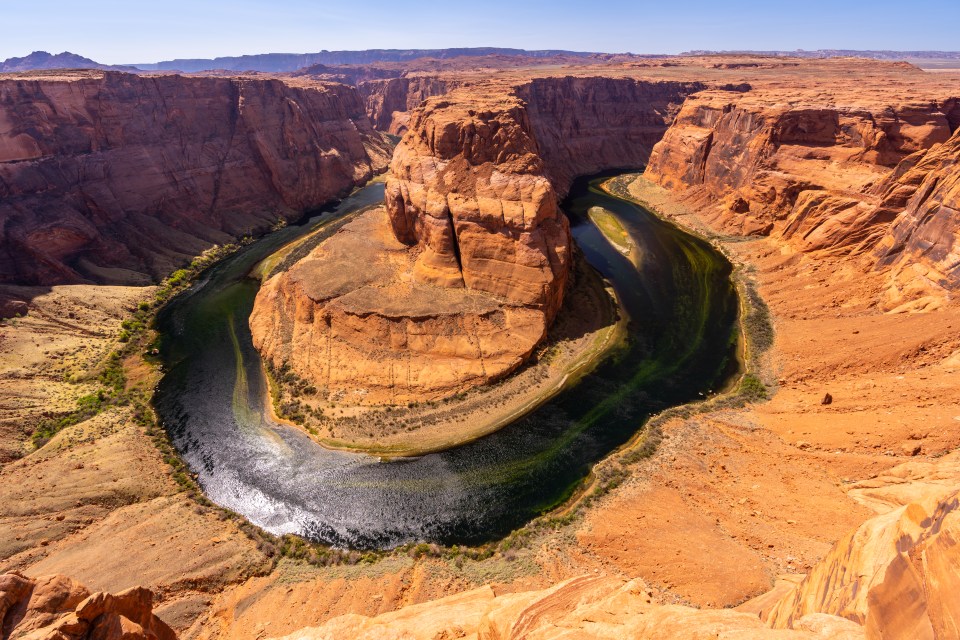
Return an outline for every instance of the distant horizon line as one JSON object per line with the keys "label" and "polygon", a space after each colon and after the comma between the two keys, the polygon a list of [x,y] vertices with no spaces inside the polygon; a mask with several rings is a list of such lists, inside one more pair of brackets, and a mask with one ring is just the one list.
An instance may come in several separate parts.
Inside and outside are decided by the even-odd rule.
{"label": "distant horizon line", "polygon": [[[134,66],[138,64],[151,65],[182,61],[217,60],[275,55],[282,56],[305,56],[323,54],[375,52],[395,53],[400,52],[433,52],[482,50],[539,53],[571,54],[581,56],[598,55],[618,55],[648,57],[655,56],[676,57],[706,55],[755,54],[776,55],[798,53],[828,53],[833,52],[856,53],[909,54],[941,54],[960,55],[960,50],[934,49],[887,49],[869,48],[863,49],[835,47],[811,49],[692,49],[677,53],[653,52],[577,50],[549,48],[527,49],[516,47],[472,46],[468,47],[405,47],[342,49],[322,49],[314,51],[263,51],[256,53],[208,56],[179,56],[148,62],[114,64],[110,66]],[[72,55],[99,62],[82,54],[67,50],[55,54],[41,48],[20,56],[11,56],[0,62],[25,58],[37,54],[46,54],[51,56]]]}

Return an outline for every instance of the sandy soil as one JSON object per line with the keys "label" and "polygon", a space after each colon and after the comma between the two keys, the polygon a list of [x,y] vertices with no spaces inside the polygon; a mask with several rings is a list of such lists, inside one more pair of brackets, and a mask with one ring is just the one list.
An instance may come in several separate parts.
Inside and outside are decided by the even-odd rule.
{"label": "sandy soil", "polygon": [[[129,407],[113,407],[86,421],[63,430],[37,451],[28,438],[40,417],[65,413],[74,408],[77,397],[98,388],[93,378],[104,356],[116,347],[122,319],[130,315],[138,301],[151,296],[153,288],[76,286],[47,289],[3,288],[3,293],[30,301],[29,312],[25,318],[6,320],[0,327],[0,465],[0,572],[16,569],[32,576],[62,573],[83,581],[93,590],[117,591],[136,585],[146,585],[157,591],[160,614],[178,628],[192,621],[210,603],[212,591],[270,568],[271,564],[234,522],[222,520],[218,510],[201,507],[173,481],[171,469],[144,429],[132,422]],[[130,371],[143,381],[156,380],[156,370]]]}
{"label": "sandy soil", "polygon": [[[368,566],[315,568],[286,559],[265,577],[270,564],[235,524],[194,503],[170,480],[170,470],[147,437],[117,410],[63,432],[41,450],[4,464],[0,473],[0,569],[21,568],[32,575],[62,570],[96,588],[119,589],[137,582],[159,590],[160,613],[187,637],[259,638],[278,635],[349,612],[373,614],[489,583],[497,593],[548,586],[563,578],[590,573],[640,577],[656,588],[656,600],[718,606],[736,605],[770,588],[778,576],[803,574],[844,533],[871,515],[864,488],[900,482],[889,470],[907,460],[922,463],[960,446],[960,343],[957,338],[960,310],[954,303],[928,313],[884,314],[875,305],[885,279],[851,260],[795,254],[779,245],[776,239],[724,239],[723,248],[755,279],[773,314],[778,337],[764,373],[778,388],[769,402],[667,423],[664,443],[652,458],[633,467],[632,477],[568,526],[535,534],[527,546],[480,561],[395,557]],[[5,428],[0,439],[5,451],[29,452],[23,416],[40,414],[48,404],[66,407],[83,385],[57,391],[64,350],[82,348],[73,367],[91,367],[108,348],[123,312],[142,292],[133,289],[57,291],[34,295],[30,317],[0,326]],[[707,228],[665,194],[637,184],[634,193],[685,224]],[[84,322],[62,324],[83,309]],[[107,296],[91,305],[94,293]],[[833,403],[820,404],[828,392]]]}

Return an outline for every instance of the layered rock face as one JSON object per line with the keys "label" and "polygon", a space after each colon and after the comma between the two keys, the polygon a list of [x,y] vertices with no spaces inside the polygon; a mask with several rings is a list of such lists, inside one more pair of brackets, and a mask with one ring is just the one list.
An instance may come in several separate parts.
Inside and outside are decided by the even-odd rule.
{"label": "layered rock face", "polygon": [[814,612],[822,612],[852,620],[865,626],[867,639],[914,638],[951,638],[960,636],[960,546],[960,497],[955,489],[939,492],[928,492],[919,501],[909,503],[870,520],[836,543],[824,559],[789,593],[766,614],[767,623],[776,628],[790,628],[804,616]]}
{"label": "layered rock face", "polygon": [[490,586],[436,601],[408,607],[373,618],[357,615],[340,616],[319,627],[306,628],[287,636],[283,640],[371,640],[383,638],[402,638],[412,640],[431,640],[435,638],[479,638],[485,640],[558,640],[572,638],[583,640],[696,640],[707,638],[735,638],[739,640],[862,640],[864,635],[860,625],[835,616],[816,614],[805,616],[789,631],[768,629],[757,616],[732,610],[702,610],[676,605],[662,605],[651,602],[653,593],[641,580],[626,581],[620,578],[589,576],[566,581],[546,590],[495,595]]}
{"label": "layered rock face", "polygon": [[646,83],[628,79],[566,77],[540,79],[511,88],[498,85],[464,88],[428,102],[415,114],[410,130],[394,155],[385,200],[396,239],[418,248],[417,274],[425,281],[489,292],[514,302],[543,307],[549,320],[561,302],[570,243],[565,219],[557,208],[558,191],[564,194],[575,176],[627,165],[645,163],[655,141],[665,132],[682,97],[701,87],[694,83]]}
{"label": "layered rock face", "polygon": [[653,149],[671,125],[687,96],[706,87],[699,82],[642,81],[630,78],[568,77],[558,78],[538,78],[517,87],[514,93],[526,103],[535,139],[553,186],[562,194],[566,193],[575,177],[617,168],[639,168],[646,165]]}
{"label": "layered rock face", "polygon": [[388,149],[366,119],[362,100],[354,89],[338,84],[297,87],[275,80],[135,76],[126,74],[88,72],[77,76],[25,79],[0,79],[0,266],[0,282],[47,284],[85,281],[139,283],[160,277],[212,244],[265,228],[280,218],[292,218],[325,203],[366,180],[384,166]]}
{"label": "layered rock face", "polygon": [[960,128],[948,141],[913,155],[901,162],[892,176],[880,186],[882,201],[876,211],[885,218],[893,218],[893,222],[874,248],[879,267],[892,267],[894,271],[889,299],[894,303],[915,288],[918,294],[930,289],[960,289]]}
{"label": "layered rock face", "polygon": [[[415,116],[411,128],[396,151],[386,189],[386,214],[370,214],[348,226],[289,271],[269,280],[258,295],[251,321],[255,345],[275,364],[288,363],[293,371],[340,397],[366,405],[436,399],[498,379],[518,368],[543,338],[561,303],[569,272],[571,244],[567,220],[559,210],[557,197],[545,175],[522,103],[515,98],[495,99],[485,96],[486,102],[461,98],[455,103],[433,99]],[[339,270],[344,277],[330,279]]]}
{"label": "layered rock face", "polygon": [[174,632],[152,613],[153,592],[143,588],[131,588],[117,594],[92,593],[80,584],[66,577],[57,575],[31,579],[17,573],[0,575],[0,628],[3,638],[18,640],[22,638],[61,640],[177,640]]}
{"label": "layered rock face", "polygon": [[543,337],[546,327],[544,311],[509,302],[481,291],[432,284],[417,277],[416,254],[393,236],[385,210],[380,208],[362,215],[288,270],[266,281],[259,292],[249,321],[254,343],[266,359],[278,366],[288,364],[293,371],[330,395],[331,399],[352,405],[399,404],[436,400],[497,379],[516,369]]}
{"label": "layered rock face", "polygon": [[357,86],[366,103],[367,114],[376,129],[395,135],[402,135],[409,127],[410,113],[428,98],[442,95],[461,85],[462,81],[456,79],[425,75],[408,76],[359,82]]}
{"label": "layered rock face", "polygon": [[464,287],[497,295],[510,302],[542,308],[548,322],[558,310],[569,269],[570,236],[565,216],[559,211],[557,194],[547,178],[526,108],[516,96],[470,95],[466,91],[430,101],[414,117],[411,129],[396,150],[386,188],[385,201],[393,233],[399,241],[414,247],[418,254],[415,272],[419,280],[447,287]]}
{"label": "layered rock face", "polygon": [[827,106],[825,100],[798,99],[791,104],[755,93],[740,94],[713,90],[698,94],[685,103],[676,120],[652,154],[645,176],[661,185],[679,191],[692,191],[703,199],[723,199],[727,209],[721,212],[721,221],[742,232],[775,231],[805,250],[855,247],[866,237],[877,220],[873,213],[876,203],[870,192],[904,157],[950,138],[951,124],[947,116],[953,104],[934,101],[889,105],[880,104]]}

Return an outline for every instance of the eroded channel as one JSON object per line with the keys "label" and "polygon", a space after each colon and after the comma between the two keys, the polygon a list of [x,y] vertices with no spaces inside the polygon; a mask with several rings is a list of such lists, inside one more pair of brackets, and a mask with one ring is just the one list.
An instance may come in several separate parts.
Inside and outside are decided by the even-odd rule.
{"label": "eroded channel", "polygon": [[[447,451],[385,462],[374,456],[325,450],[300,429],[273,423],[265,406],[265,384],[259,356],[253,347],[247,323],[259,282],[246,276],[259,260],[296,238],[321,228],[320,235],[333,233],[342,217],[383,200],[382,183],[361,189],[325,214],[271,234],[209,270],[197,284],[171,302],[158,317],[165,373],[155,396],[156,410],[176,446],[210,499],[274,533],[294,533],[339,547],[387,548],[414,541],[472,545],[501,537],[565,500],[596,462],[634,437],[649,416],[669,406],[699,399],[721,386],[735,372],[737,298],[728,261],[708,243],[684,232],[638,206],[600,191],[601,178],[577,180],[563,206],[570,218],[573,236],[591,265],[613,284],[629,321],[627,344],[577,383],[536,410],[491,435]],[[629,256],[607,241],[586,213],[592,207],[602,207],[629,236],[633,246]]]}

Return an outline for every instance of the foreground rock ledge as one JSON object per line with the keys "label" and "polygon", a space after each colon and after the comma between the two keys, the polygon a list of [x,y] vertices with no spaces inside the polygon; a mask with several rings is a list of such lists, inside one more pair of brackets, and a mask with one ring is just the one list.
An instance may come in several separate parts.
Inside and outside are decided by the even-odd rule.
{"label": "foreground rock ledge", "polygon": [[30,578],[18,573],[0,574],[0,630],[3,638],[18,638],[61,640],[177,640],[173,630],[152,613],[153,592],[141,587],[130,588],[117,594],[103,593],[92,593],[82,585],[68,577],[57,575]]}

